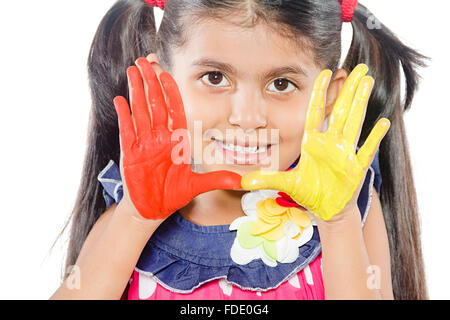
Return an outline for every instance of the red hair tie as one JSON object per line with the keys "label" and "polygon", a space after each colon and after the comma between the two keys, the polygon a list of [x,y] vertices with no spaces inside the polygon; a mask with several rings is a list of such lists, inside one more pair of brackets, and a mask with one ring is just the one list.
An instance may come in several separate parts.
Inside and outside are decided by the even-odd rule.
{"label": "red hair tie", "polygon": [[145,0],[145,3],[150,6],[154,7],[158,7],[163,10],[164,10],[165,6],[166,0]]}
{"label": "red hair tie", "polygon": [[345,22],[351,22],[353,19],[354,12],[358,4],[358,0],[341,0],[342,16],[342,21]]}

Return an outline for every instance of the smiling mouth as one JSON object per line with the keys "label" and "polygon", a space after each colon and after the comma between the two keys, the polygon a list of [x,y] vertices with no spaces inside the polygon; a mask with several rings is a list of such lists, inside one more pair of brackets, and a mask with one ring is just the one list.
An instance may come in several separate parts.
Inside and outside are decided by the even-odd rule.
{"label": "smiling mouth", "polygon": [[[268,145],[242,146],[241,144],[227,143],[223,141],[219,140],[213,139],[216,143],[217,142],[218,146],[226,150],[242,154],[261,154],[267,152],[267,151],[271,146],[270,144]],[[246,144],[249,145],[251,144]]]}
{"label": "smiling mouth", "polygon": [[213,142],[215,145],[218,151],[222,153],[227,161],[234,164],[238,164],[247,165],[256,164],[267,158],[271,155],[272,144],[254,143],[254,147],[252,143],[228,143],[218,139],[212,138]]}

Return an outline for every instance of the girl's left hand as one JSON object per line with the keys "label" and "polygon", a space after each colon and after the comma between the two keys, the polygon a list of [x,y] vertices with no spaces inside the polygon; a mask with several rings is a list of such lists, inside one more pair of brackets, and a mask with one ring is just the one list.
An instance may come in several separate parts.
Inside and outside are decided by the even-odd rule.
{"label": "girl's left hand", "polygon": [[360,64],[354,69],[345,82],[334,107],[330,119],[329,128],[322,133],[324,118],[324,94],[328,87],[332,74],[330,70],[323,70],[315,82],[308,110],[301,150],[301,156],[299,162],[295,168],[289,171],[279,172],[273,172],[261,170],[251,172],[242,177],[241,185],[245,190],[274,189],[288,193],[297,203],[325,221],[342,212],[357,207],[357,200],[369,166],[372,162],[381,141],[389,129],[390,121],[385,118],[380,119],[375,125],[364,144],[355,154],[369,98],[374,82],[373,78],[365,75],[369,69],[366,65]]}

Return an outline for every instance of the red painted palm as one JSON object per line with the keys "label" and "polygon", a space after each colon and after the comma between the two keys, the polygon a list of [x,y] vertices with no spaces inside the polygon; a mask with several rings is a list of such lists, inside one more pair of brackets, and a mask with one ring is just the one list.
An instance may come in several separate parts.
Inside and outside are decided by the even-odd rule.
{"label": "red painted palm", "polygon": [[[150,63],[146,58],[139,58],[136,63],[140,70],[134,66],[130,67],[127,72],[129,82],[132,116],[127,100],[123,97],[116,97],[114,101],[119,120],[122,160],[124,179],[124,186],[128,191],[130,199],[140,214],[147,219],[162,219],[166,218],[180,208],[186,205],[196,196],[202,193],[216,189],[230,189],[237,190],[241,188],[241,176],[235,173],[227,171],[220,171],[202,174],[193,172],[190,165],[187,161],[177,161],[181,158],[190,159],[190,148],[186,147],[175,153],[176,147],[179,143],[178,139],[172,139],[174,130],[185,130],[187,138],[187,126],[183,102],[177,84],[170,74],[166,72],[161,73],[160,80],[167,97],[167,104],[157,76]],[[172,122],[170,131],[168,123],[169,115]],[[184,146],[189,146],[189,141],[183,141]]]}

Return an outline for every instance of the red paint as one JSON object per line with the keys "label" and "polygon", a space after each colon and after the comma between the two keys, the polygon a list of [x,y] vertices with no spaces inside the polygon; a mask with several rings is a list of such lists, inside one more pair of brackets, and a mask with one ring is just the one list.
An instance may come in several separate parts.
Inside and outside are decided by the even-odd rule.
{"label": "red paint", "polygon": [[[199,194],[216,189],[241,189],[241,176],[235,173],[227,171],[220,171],[202,174],[193,172],[189,163],[174,164],[171,157],[172,149],[180,142],[171,140],[171,133],[167,123],[168,115],[173,120],[172,129],[187,129],[187,125],[183,103],[177,84],[170,74],[166,72],[161,73],[160,78],[162,85],[167,97],[167,104],[156,74],[149,61],[144,58],[139,58],[136,63],[143,73],[135,66],[128,68],[127,72],[130,90],[131,116],[129,105],[126,99],[120,96],[114,99],[114,103],[119,119],[119,124],[124,178],[131,201],[142,216],[148,219],[164,219],[188,203]],[[147,84],[151,115],[144,90],[143,81]],[[133,118],[136,126],[136,131],[133,122]]]}

